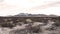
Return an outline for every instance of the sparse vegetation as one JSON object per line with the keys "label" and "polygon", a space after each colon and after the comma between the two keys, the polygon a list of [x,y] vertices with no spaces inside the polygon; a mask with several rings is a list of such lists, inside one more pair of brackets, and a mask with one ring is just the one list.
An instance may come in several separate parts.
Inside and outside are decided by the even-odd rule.
{"label": "sparse vegetation", "polygon": [[[13,19],[15,18],[5,20],[4,22],[3,20],[3,24],[1,21],[0,26],[0,32],[1,30],[0,34],[59,34],[60,32],[60,21],[58,20],[56,20],[56,18],[50,18],[52,19],[47,18],[49,19],[43,18],[36,17],[38,18],[34,17],[36,18],[32,17],[34,18],[26,18],[22,19],[24,18],[19,19],[21,18],[17,18]],[[52,20],[54,19],[55,21]],[[5,17],[5,19],[6,19],[6,18]],[[18,19],[18,20],[17,21],[17,19]],[[51,21],[48,21],[49,20]],[[53,22],[54,22],[54,23],[53,24]],[[35,24],[36,23],[38,24]],[[42,23],[42,24],[41,25],[41,23]]]}

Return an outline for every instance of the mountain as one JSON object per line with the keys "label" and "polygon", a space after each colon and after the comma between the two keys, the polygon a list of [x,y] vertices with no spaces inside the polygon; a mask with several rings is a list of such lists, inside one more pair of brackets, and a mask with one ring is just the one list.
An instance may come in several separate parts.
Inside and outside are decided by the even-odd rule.
{"label": "mountain", "polygon": [[25,13],[21,13],[13,16],[16,17],[59,17],[56,15],[52,15],[54,14],[49,15],[41,14],[31,14]]}

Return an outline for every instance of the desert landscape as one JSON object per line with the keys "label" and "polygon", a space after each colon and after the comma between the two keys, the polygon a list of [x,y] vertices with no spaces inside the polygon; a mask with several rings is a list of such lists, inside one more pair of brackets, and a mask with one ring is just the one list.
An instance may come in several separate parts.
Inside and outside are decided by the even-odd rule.
{"label": "desert landscape", "polygon": [[[34,15],[32,18],[32,15],[26,16],[27,15],[22,16],[24,15],[16,15],[14,16],[2,17],[0,17],[0,34],[59,34],[60,32],[60,16],[56,16],[52,17],[53,16],[47,16],[43,17],[42,15],[40,16]],[[25,16],[25,17],[24,18],[24,16]],[[37,17],[36,18],[36,16],[37,16]]]}
{"label": "desert landscape", "polygon": [[60,34],[60,0],[0,0],[0,34]]}

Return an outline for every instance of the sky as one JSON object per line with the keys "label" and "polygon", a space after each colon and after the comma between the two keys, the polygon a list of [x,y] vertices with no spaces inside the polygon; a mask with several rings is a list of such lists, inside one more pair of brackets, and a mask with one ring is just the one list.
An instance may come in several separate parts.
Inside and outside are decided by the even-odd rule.
{"label": "sky", "polygon": [[59,12],[60,14],[60,0],[0,0],[0,16],[2,16],[15,15],[21,13],[25,13],[38,14],[45,14],[49,15],[50,14],[59,15],[60,16]]}

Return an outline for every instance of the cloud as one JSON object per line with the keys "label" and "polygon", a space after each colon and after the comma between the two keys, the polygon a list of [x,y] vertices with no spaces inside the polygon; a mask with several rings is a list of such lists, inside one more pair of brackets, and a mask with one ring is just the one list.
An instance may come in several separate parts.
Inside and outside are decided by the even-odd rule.
{"label": "cloud", "polygon": [[0,4],[0,10],[11,9],[15,7],[17,6],[15,6],[4,4]]}
{"label": "cloud", "polygon": [[52,2],[54,3],[50,3],[43,5],[37,6],[27,9],[27,11],[33,11],[41,9],[41,10],[44,9],[51,7],[60,7],[60,2]]}
{"label": "cloud", "polygon": [[0,0],[0,2],[3,2],[5,0]]}

